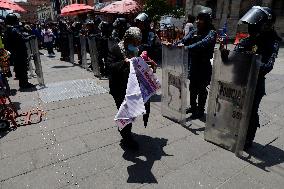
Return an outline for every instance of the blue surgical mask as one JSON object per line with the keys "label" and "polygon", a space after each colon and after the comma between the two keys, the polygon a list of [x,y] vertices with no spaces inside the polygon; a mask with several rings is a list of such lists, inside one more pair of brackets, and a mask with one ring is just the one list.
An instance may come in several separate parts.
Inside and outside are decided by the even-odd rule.
{"label": "blue surgical mask", "polygon": [[128,50],[134,53],[138,53],[138,49],[137,46],[132,45],[134,44],[129,44],[128,46]]}

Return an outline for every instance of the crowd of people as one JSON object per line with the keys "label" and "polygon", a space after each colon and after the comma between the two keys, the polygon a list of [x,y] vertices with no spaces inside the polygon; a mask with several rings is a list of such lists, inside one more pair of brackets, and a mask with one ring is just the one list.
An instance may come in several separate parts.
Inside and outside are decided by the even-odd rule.
{"label": "crowd of people", "polygon": [[[155,29],[151,24],[151,20],[146,13],[141,13],[133,20],[128,20],[122,17],[118,18],[112,23],[106,22],[97,17],[93,19],[89,19],[79,22],[69,22],[65,20],[61,20],[57,23],[51,23],[44,25],[37,25],[19,24],[18,18],[12,14],[7,15],[5,23],[5,32],[2,31],[5,49],[11,53],[10,58],[10,62],[14,67],[15,76],[19,79],[19,88],[29,88],[34,86],[28,82],[27,72],[28,70],[28,62],[25,44],[25,37],[28,35],[35,35],[40,43],[40,48],[47,48],[49,56],[55,56],[53,48],[56,48],[61,54],[61,60],[66,61],[70,61],[69,41],[70,35],[73,39],[73,43],[75,52],[78,56],[79,64],[82,64],[80,36],[94,36],[96,40],[100,73],[109,78],[110,93],[113,97],[118,110],[121,105],[125,97],[129,73],[129,67],[130,59],[142,55],[146,55],[152,57],[155,61],[160,54],[155,50],[161,48],[161,43]],[[207,87],[210,83],[212,71],[210,60],[213,56],[217,33],[212,23],[211,13],[206,11],[200,11],[196,18],[189,16],[184,31],[185,37],[172,45],[172,49],[182,43],[184,48],[188,51],[191,65],[190,74],[190,107],[187,112],[192,113],[191,119],[199,119],[204,116],[206,100],[208,95]],[[241,52],[256,50],[253,52],[262,55],[262,62],[258,79],[246,143],[245,148],[249,148],[252,144],[256,130],[259,126],[258,113],[258,109],[261,99],[265,93],[265,75],[272,70],[274,62],[278,52],[280,39],[274,30],[275,17],[270,8],[263,7],[259,7],[257,11],[250,11],[240,20],[248,26],[249,37],[243,40],[237,45],[236,50]],[[139,148],[137,142],[133,139],[131,131],[132,125],[130,124],[119,131],[122,137],[122,144],[135,149]],[[145,102],[146,113],[143,117],[145,127],[147,124],[150,112],[150,102]],[[11,76],[10,71],[6,65],[6,69],[2,69],[7,76]],[[149,61],[154,71],[156,65],[154,61]],[[192,23],[196,20],[196,26]],[[224,49],[220,50],[225,53]]]}

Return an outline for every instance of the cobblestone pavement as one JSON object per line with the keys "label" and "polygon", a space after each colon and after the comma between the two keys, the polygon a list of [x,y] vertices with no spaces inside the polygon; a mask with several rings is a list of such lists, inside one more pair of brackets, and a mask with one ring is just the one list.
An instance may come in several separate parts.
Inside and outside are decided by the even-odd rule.
{"label": "cobblestone pavement", "polygon": [[[254,189],[265,188],[278,189],[283,188],[284,182],[284,90],[284,51],[282,48],[274,69],[267,79],[267,93],[262,102],[260,110],[262,127],[258,131],[251,153],[242,159],[238,158],[232,153],[203,140],[204,123],[200,121],[193,121],[191,125],[185,128],[161,116],[159,97],[151,105],[150,125],[145,130],[141,117],[134,125],[133,130],[141,148],[139,152],[133,153],[123,150],[119,145],[120,137],[113,120],[116,110],[112,97],[107,93],[63,100],[57,102],[43,103],[39,97],[40,90],[22,92],[18,91],[17,81],[10,78],[10,84],[14,94],[11,99],[22,112],[36,107],[40,107],[47,112],[45,120],[38,124],[20,127],[17,130],[0,134],[0,189],[18,189],[28,188],[41,189],[61,188],[65,189],[82,188],[189,188],[245,188]],[[72,64],[60,61],[58,53],[55,59],[42,55],[42,61],[45,79],[47,84],[82,79],[94,79],[98,85],[108,89],[108,80],[100,80],[94,77],[92,73]],[[159,69],[158,74],[161,78],[161,70]],[[36,83],[36,79],[32,79],[32,83]]]}

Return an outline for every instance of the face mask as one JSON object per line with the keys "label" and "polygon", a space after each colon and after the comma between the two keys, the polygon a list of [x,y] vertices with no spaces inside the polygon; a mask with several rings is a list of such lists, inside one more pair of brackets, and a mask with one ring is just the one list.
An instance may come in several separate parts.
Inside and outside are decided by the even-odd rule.
{"label": "face mask", "polygon": [[134,53],[138,53],[138,48],[132,44],[129,44],[128,46],[128,50]]}

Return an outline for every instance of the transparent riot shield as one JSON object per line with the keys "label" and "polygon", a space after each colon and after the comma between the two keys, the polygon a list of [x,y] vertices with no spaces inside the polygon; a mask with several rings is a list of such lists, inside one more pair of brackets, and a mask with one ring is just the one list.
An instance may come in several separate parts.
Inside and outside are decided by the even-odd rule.
{"label": "transparent riot shield", "polygon": [[80,40],[81,50],[80,54],[81,52],[82,62],[82,66],[85,70],[87,67],[87,59],[86,44],[86,37],[84,35],[80,35]]}
{"label": "transparent riot shield", "polygon": [[31,43],[32,37],[30,36],[26,38],[25,41],[26,48],[28,57],[28,60],[27,60],[29,64],[29,67],[30,77],[34,77],[35,75],[33,70],[34,70],[31,60],[33,57],[32,46],[31,46],[32,44]]}
{"label": "transparent riot shield", "polygon": [[68,33],[68,37],[69,51],[70,62],[73,64],[74,64],[74,45],[73,34],[72,33]]}
{"label": "transparent riot shield", "polygon": [[233,152],[239,157],[242,153],[246,137],[254,95],[256,85],[258,76],[259,64],[260,57],[256,55],[238,52],[234,51],[230,52],[229,56],[227,61],[223,61],[219,50],[215,50],[214,57],[213,71],[212,76],[207,114],[205,133],[204,136],[206,141],[209,141]]}
{"label": "transparent riot shield", "polygon": [[183,49],[185,48],[173,48],[163,45],[162,48],[162,108],[161,106],[162,115],[184,125],[186,121],[187,94],[188,90],[187,82],[188,70],[188,52]]}
{"label": "transparent riot shield", "polygon": [[41,60],[40,58],[40,54],[38,46],[38,41],[36,37],[34,36],[32,36],[30,42],[33,55],[33,57],[35,68],[35,73],[36,73],[39,84],[39,85],[43,86],[45,85],[44,80],[42,69]]}
{"label": "transparent riot shield", "polygon": [[91,63],[94,75],[100,78],[101,76],[99,66],[98,53],[96,43],[96,39],[95,35],[92,35],[88,37],[89,48],[91,60]]}

